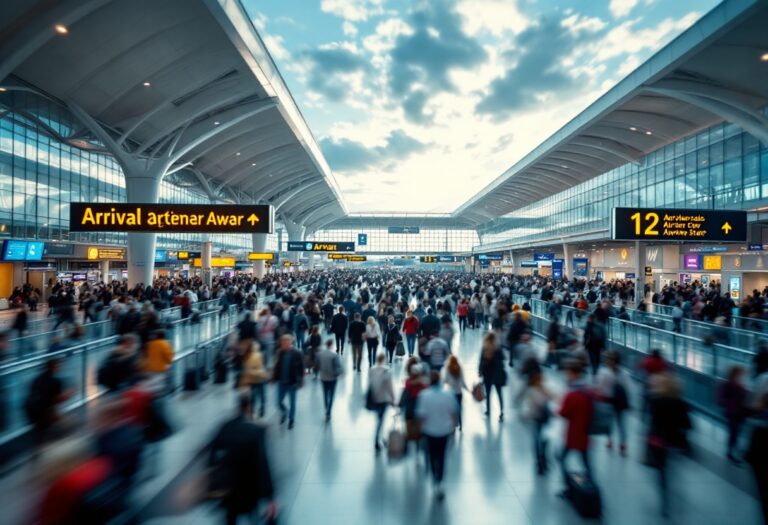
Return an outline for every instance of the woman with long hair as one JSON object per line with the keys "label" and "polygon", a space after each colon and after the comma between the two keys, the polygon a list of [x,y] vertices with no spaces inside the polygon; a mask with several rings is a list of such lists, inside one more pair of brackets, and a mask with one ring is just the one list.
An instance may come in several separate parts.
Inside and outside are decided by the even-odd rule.
{"label": "woman with long hair", "polygon": [[373,367],[377,350],[381,336],[381,331],[374,317],[371,316],[367,319],[365,335],[367,348],[369,368]]}
{"label": "woman with long hair", "polygon": [[491,392],[495,387],[500,407],[499,421],[503,422],[504,417],[503,412],[503,397],[500,389],[506,384],[507,378],[502,351],[499,346],[496,334],[490,331],[484,338],[482,346],[478,371],[479,376],[482,378],[485,389],[486,397],[486,409],[485,413],[486,417],[490,417]]}
{"label": "woman with long hair", "polygon": [[464,378],[463,370],[459,361],[455,355],[451,354],[449,357],[443,370],[443,381],[455,395],[458,406],[458,430],[462,431],[462,395],[464,390],[469,391]]}

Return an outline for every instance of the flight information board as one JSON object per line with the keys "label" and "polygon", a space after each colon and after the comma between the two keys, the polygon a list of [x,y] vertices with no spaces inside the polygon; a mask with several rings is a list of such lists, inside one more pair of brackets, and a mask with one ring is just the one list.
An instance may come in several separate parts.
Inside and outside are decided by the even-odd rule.
{"label": "flight information board", "polygon": [[747,215],[746,211],[720,210],[633,208],[613,208],[611,229],[612,238],[616,240],[690,241],[697,242],[745,242],[747,238]]}
{"label": "flight information board", "polygon": [[183,233],[273,233],[274,225],[274,207],[267,205],[210,205],[188,204],[94,203],[70,203],[70,231],[81,232],[158,232]]}
{"label": "flight information board", "polygon": [[302,241],[289,241],[288,244],[287,251],[327,252],[355,252],[355,242],[324,242]]}
{"label": "flight information board", "polygon": [[388,234],[420,234],[420,227],[414,226],[392,226],[388,227]]}

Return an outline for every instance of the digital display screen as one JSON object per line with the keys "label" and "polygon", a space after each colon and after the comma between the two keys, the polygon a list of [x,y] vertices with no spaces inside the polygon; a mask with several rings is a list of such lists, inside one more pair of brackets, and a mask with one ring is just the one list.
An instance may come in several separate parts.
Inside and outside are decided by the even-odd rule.
{"label": "digital display screen", "polygon": [[155,253],[154,262],[167,262],[168,260],[168,254],[167,250],[156,250]]}
{"label": "digital display screen", "polygon": [[491,253],[487,254],[479,254],[477,257],[478,261],[482,262],[495,261],[501,261],[503,258],[502,254],[498,253]]}
{"label": "digital display screen", "polygon": [[3,259],[7,261],[24,261],[27,254],[27,241],[6,240],[5,243],[3,253]]}
{"label": "digital display screen", "polygon": [[687,209],[618,208],[614,208],[611,227],[612,238],[616,240],[638,240],[715,242],[745,242],[747,238],[747,213],[743,211]]}
{"label": "digital display screen", "polygon": [[32,241],[27,242],[25,259],[29,261],[39,261],[42,259],[44,252],[44,242]]}

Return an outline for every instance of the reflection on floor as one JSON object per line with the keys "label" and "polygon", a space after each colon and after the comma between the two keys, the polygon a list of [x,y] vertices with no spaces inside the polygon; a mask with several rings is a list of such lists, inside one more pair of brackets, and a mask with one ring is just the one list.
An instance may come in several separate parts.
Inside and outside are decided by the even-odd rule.
{"label": "reflection on floor", "polygon": [[[430,480],[421,457],[412,454],[398,463],[390,464],[384,455],[376,457],[373,450],[374,416],[363,408],[367,373],[346,373],[339,386],[332,423],[324,424],[321,385],[309,379],[299,395],[296,426],[291,432],[277,424],[274,407],[274,392],[270,390],[270,448],[281,508],[281,523],[322,525],[367,524],[495,524],[526,523],[538,525],[583,523],[569,503],[557,496],[562,483],[558,467],[551,458],[552,471],[545,477],[535,475],[530,430],[513,405],[514,392],[520,386],[516,380],[505,389],[506,420],[499,424],[497,404],[490,419],[483,417],[483,407],[464,396],[464,433],[458,433],[449,448],[446,476],[446,500],[440,504],[434,500]],[[760,523],[759,505],[754,497],[691,459],[676,457],[671,468],[671,519],[660,517],[655,471],[643,465],[643,433],[639,420],[632,415],[629,422],[630,442],[628,458],[606,449],[604,438],[594,439],[593,463],[604,501],[604,523],[629,524],[680,523],[707,525]],[[203,505],[182,516],[150,519],[151,525],[203,525],[223,522],[223,514],[212,505]],[[469,331],[454,341],[470,385],[475,378],[481,337],[480,331]],[[562,424],[557,420],[549,427],[550,455],[561,447]],[[563,379],[553,374],[547,378],[554,390],[562,391]],[[398,385],[403,381],[402,363],[396,363],[393,371]],[[393,424],[393,412],[389,413],[388,424]],[[344,353],[347,366],[351,357]]]}

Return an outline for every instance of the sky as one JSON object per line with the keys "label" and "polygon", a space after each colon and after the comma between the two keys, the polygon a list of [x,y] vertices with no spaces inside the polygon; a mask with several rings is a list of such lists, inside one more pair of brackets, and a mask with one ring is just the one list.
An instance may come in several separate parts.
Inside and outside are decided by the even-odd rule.
{"label": "sky", "polygon": [[330,165],[350,212],[402,212],[431,213],[452,212],[524,156],[717,4],[718,0],[242,0],[261,35]]}

